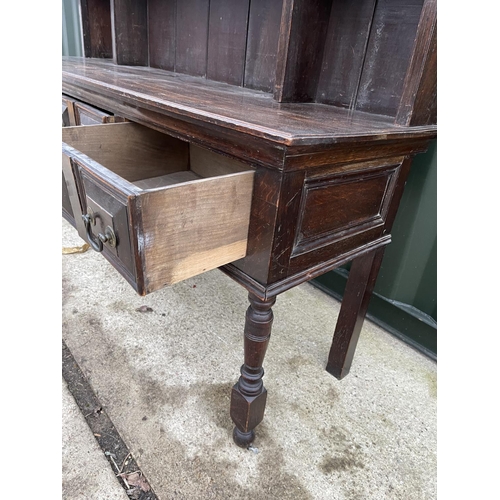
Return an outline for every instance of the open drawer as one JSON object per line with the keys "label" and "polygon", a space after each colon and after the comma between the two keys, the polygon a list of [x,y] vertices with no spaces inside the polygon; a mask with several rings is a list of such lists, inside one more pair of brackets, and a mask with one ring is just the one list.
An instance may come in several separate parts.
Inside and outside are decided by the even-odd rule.
{"label": "open drawer", "polygon": [[63,172],[71,211],[80,236],[90,243],[94,250],[102,253],[129,282],[139,294],[143,295],[244,257],[246,253],[254,171],[247,165],[137,124],[127,122],[83,127],[66,127],[62,129]]}

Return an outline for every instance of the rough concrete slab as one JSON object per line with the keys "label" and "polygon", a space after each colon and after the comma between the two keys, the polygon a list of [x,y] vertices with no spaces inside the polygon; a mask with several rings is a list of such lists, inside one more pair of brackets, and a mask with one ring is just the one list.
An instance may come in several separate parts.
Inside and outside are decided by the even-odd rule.
{"label": "rough concrete slab", "polygon": [[[277,297],[273,331],[264,366],[268,400],[264,422],[256,429],[255,451],[239,449],[232,443],[232,423],[228,414],[230,389],[237,379],[243,358],[243,318],[248,304],[245,290],[217,269],[145,297],[138,296],[103,257],[90,250],[83,254],[63,255],[63,338],[160,499],[247,499],[385,499],[436,499],[436,364],[366,320],[351,371],[346,378],[339,382],[324,370],[340,303],[306,283]],[[63,246],[74,245],[75,231],[63,221]],[[138,312],[139,306],[148,306],[152,312]]]}
{"label": "rough concrete slab", "polygon": [[63,380],[62,387],[62,496],[63,500],[128,500],[128,496],[115,477],[94,438],[85,420]]}

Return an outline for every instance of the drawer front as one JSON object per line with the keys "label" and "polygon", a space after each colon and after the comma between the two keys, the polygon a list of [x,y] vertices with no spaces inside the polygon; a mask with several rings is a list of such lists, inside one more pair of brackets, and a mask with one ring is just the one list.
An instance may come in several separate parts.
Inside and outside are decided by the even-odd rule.
{"label": "drawer front", "polygon": [[137,281],[137,274],[133,259],[133,252],[129,230],[129,218],[127,194],[111,185],[105,182],[103,178],[96,176],[86,163],[74,158],[77,174],[80,181],[80,198],[83,214],[89,216],[79,230],[80,236],[91,244],[95,251],[101,252],[106,259],[112,263],[134,288]]}
{"label": "drawer front", "polygon": [[94,125],[108,123],[119,123],[127,121],[124,118],[117,116],[76,100],[65,95],[62,95],[62,127],[81,125]]}
{"label": "drawer front", "polygon": [[75,102],[75,111],[76,125],[92,125],[106,123],[110,122],[112,116],[110,113],[106,113],[102,111],[85,104],[79,102]]}
{"label": "drawer front", "polygon": [[129,282],[139,294],[143,295],[244,257],[246,253],[254,171],[239,162],[233,162],[224,157],[219,161],[214,161],[214,153],[191,147],[188,143],[132,123],[118,123],[87,127],[68,127],[63,130],[63,154],[72,166],[79,202],[81,223],[78,228],[80,235],[107,259]]}

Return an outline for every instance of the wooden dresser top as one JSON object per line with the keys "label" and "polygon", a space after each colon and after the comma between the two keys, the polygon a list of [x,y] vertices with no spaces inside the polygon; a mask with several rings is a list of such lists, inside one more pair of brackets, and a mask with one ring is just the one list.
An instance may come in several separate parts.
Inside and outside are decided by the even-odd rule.
{"label": "wooden dresser top", "polygon": [[106,97],[131,107],[139,107],[177,118],[220,127],[284,146],[325,146],[329,144],[358,141],[380,141],[436,137],[436,125],[407,127],[394,124],[394,118],[315,103],[277,103],[272,94],[149,67],[116,65],[110,60],[69,57],[62,57],[62,91],[76,97],[84,92]]}

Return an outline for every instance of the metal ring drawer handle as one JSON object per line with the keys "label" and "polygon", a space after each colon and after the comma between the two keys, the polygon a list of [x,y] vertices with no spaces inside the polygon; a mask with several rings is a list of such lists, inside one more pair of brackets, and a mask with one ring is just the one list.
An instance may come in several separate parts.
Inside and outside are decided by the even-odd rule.
{"label": "metal ring drawer handle", "polygon": [[106,227],[105,234],[99,233],[97,237],[94,236],[91,230],[91,225],[95,224],[95,218],[93,213],[89,213],[82,216],[85,226],[87,237],[89,243],[96,252],[102,252],[103,248],[103,243],[108,243],[112,248],[116,247],[116,236],[112,228],[109,226]]}

